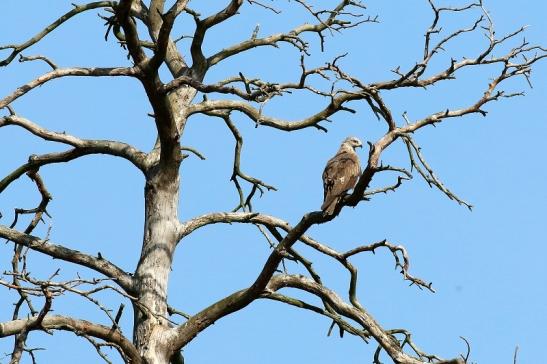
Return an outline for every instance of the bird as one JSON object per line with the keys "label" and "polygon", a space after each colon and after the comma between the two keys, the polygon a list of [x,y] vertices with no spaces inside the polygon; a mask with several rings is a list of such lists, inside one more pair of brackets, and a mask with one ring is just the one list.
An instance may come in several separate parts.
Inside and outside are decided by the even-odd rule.
{"label": "bird", "polygon": [[362,143],[357,137],[351,136],[344,140],[335,156],[328,161],[322,175],[324,191],[324,201],[321,207],[324,215],[332,215],[338,203],[347,191],[355,187],[361,172],[361,168],[359,158],[355,150],[357,148],[362,148]]}

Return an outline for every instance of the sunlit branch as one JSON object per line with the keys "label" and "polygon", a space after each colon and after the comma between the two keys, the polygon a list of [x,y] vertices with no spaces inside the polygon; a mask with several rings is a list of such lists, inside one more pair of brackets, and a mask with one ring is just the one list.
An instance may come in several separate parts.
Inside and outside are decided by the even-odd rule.
{"label": "sunlit branch", "polygon": [[58,69],[58,67],[52,60],[47,57],[41,55],[29,56],[23,56],[21,53],[19,56],[19,62],[24,63],[22,62],[26,62],[40,60],[46,63],[47,64],[54,70]]}

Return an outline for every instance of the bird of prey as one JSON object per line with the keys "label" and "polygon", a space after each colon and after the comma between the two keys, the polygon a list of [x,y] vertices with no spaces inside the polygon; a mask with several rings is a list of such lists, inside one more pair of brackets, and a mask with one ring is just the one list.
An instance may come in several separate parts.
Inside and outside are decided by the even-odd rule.
{"label": "bird of prey", "polygon": [[335,156],[328,161],[326,166],[322,175],[324,190],[324,200],[321,209],[325,215],[332,215],[337,204],[347,191],[354,188],[361,173],[361,169],[358,155],[355,151],[355,148],[362,147],[362,143],[357,137],[349,137],[344,140]]}

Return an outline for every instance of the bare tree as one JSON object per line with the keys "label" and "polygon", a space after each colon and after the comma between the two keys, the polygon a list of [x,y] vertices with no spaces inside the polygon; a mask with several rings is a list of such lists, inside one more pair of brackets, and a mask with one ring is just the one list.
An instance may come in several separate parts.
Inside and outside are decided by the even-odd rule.
{"label": "bare tree", "polygon": [[[390,79],[366,82],[344,70],[343,54],[318,67],[308,67],[311,46],[326,47],[325,39],[353,28],[366,28],[381,20],[357,0],[340,0],[329,8],[322,2],[295,1],[283,5],[268,1],[232,0],[220,11],[205,16],[193,10],[188,0],[177,0],[168,9],[164,0],[139,1],[122,0],[78,4],[24,43],[4,45],[1,67],[9,67],[16,58],[21,62],[45,62],[52,70],[13,90],[0,101],[0,108],[7,111],[0,121],[0,127],[17,126],[45,141],[55,142],[65,147],[63,151],[29,156],[28,161],[0,180],[0,194],[25,174],[32,180],[41,197],[37,207],[29,209],[16,208],[13,223],[0,226],[0,236],[13,244],[13,256],[0,284],[18,294],[11,320],[0,323],[0,337],[15,337],[10,363],[18,363],[25,352],[34,360],[34,351],[25,344],[32,331],[69,331],[89,341],[105,361],[110,361],[103,350],[107,346],[116,349],[125,363],[182,363],[181,350],[212,324],[258,300],[273,300],[327,317],[338,330],[378,345],[372,362],[379,363],[383,352],[395,363],[467,363],[468,355],[448,360],[423,351],[412,341],[410,333],[403,329],[386,329],[373,318],[356,296],[358,269],[350,260],[358,254],[385,249],[392,254],[404,280],[423,289],[433,291],[432,284],[414,276],[409,270],[410,258],[404,247],[385,240],[340,252],[306,234],[312,226],[331,222],[346,207],[366,203],[375,195],[392,191],[416,174],[451,199],[471,209],[471,205],[456,195],[443,184],[426,161],[413,135],[424,127],[473,114],[486,115],[485,106],[491,102],[522,94],[505,92],[502,87],[507,80],[522,76],[528,81],[534,64],[547,56],[546,49],[519,39],[525,28],[500,36],[495,33],[492,20],[481,0],[459,7],[441,6],[430,0],[432,20],[425,28],[422,55],[413,66],[394,68]],[[369,152],[356,187],[339,202],[332,216],[316,211],[307,212],[294,227],[283,219],[252,210],[255,197],[276,187],[246,173],[241,165],[243,137],[233,116],[241,113],[258,127],[292,131],[309,128],[325,131],[328,119],[340,113],[354,112],[350,105],[367,104],[375,118],[385,123],[385,131],[379,139],[369,143]],[[145,216],[140,259],[135,265],[134,273],[127,272],[101,254],[85,253],[69,248],[70,243],[51,242],[48,233],[40,237],[31,234],[47,214],[51,196],[38,171],[43,168],[96,153],[124,159],[140,171],[145,181],[144,202]],[[120,141],[84,139],[67,133],[49,130],[17,113],[13,103],[38,87],[46,87],[51,80],[74,77],[115,77],[133,78],[139,82],[148,98],[158,138],[150,151],[144,151]],[[213,224],[225,224],[226,229],[236,222],[258,228],[271,247],[271,252],[253,282],[191,315],[182,312],[168,304],[168,283],[174,254],[178,244],[192,233]],[[233,136],[236,145],[231,176],[239,201],[234,210],[212,212],[183,221],[178,218],[181,162],[191,154],[203,159],[199,150],[181,145],[187,121],[198,114],[222,120]],[[30,55],[33,47],[71,19],[99,8],[106,27],[105,38],[119,42],[131,65],[116,67],[62,67],[44,55]],[[394,114],[383,96],[395,89],[422,88],[453,80],[464,70],[477,67],[491,73],[491,81],[482,88],[482,95],[465,107],[443,109],[419,119]],[[293,47],[300,56],[300,77],[292,82],[277,82],[240,72],[215,82],[204,83],[209,70],[238,55],[264,47],[278,47],[284,44]],[[263,35],[258,24],[245,40],[209,54],[203,50],[206,34],[214,27],[252,7],[260,7],[267,17],[284,17],[278,6],[305,11],[312,20],[274,34]],[[322,97],[325,105],[300,120],[291,121],[268,115],[264,108],[267,103],[296,91]],[[31,274],[26,258],[29,251],[47,255],[65,263],[85,267],[97,273],[97,278],[59,279],[58,270],[46,278],[37,278]],[[56,296],[73,294],[94,304],[112,321],[109,326],[50,311]],[[347,292],[336,292],[324,284],[311,259],[297,250],[300,243],[335,262],[350,273]],[[472,57],[452,59],[442,67],[432,65],[440,53],[466,33],[486,35],[486,45]],[[125,305],[113,311],[96,296],[103,292],[118,295],[132,306],[134,316],[133,337],[126,337],[118,326]],[[411,169],[381,163],[382,153],[396,142],[405,145]],[[443,20],[457,13],[477,15],[473,22],[451,32],[442,31]],[[191,22],[193,29],[189,42],[179,42],[171,32],[177,21]],[[393,184],[375,189],[369,187],[374,176],[394,172],[397,176]],[[319,298],[321,307],[289,295],[283,288],[291,288]],[[307,275],[293,274],[284,266],[286,261],[296,262],[306,269]],[[166,83],[160,77],[160,67],[166,65],[172,78]],[[31,215],[30,223],[22,228],[18,222],[21,215]]]}

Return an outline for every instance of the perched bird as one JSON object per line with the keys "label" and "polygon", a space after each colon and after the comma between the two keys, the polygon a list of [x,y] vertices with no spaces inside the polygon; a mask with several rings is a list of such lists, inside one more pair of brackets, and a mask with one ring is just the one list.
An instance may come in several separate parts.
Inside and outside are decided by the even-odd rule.
{"label": "perched bird", "polygon": [[321,207],[325,215],[332,215],[337,204],[347,191],[355,187],[361,172],[361,170],[359,158],[354,149],[362,146],[362,142],[357,137],[349,137],[344,140],[335,156],[328,161],[326,166],[322,175],[324,190],[324,201]]}

